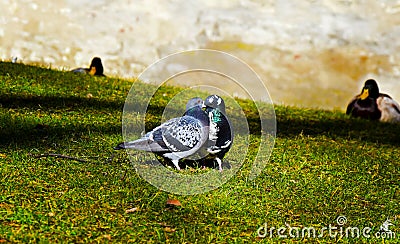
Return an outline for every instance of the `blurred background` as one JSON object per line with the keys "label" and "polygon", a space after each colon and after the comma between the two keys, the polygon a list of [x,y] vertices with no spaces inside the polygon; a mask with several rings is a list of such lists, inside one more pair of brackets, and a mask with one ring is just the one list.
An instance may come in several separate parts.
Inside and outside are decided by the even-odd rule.
{"label": "blurred background", "polygon": [[[106,76],[135,77],[149,65],[170,54],[190,49],[207,48],[225,51],[238,57],[251,66],[259,75],[267,87],[274,103],[297,106],[339,110],[343,111],[351,98],[360,92],[363,82],[369,78],[375,78],[379,83],[381,90],[400,100],[399,66],[400,34],[400,1],[390,0],[299,0],[295,1],[277,0],[205,0],[201,1],[187,0],[154,1],[134,0],[108,1],[104,0],[0,0],[0,60],[9,60],[17,56],[19,63],[37,63],[63,70],[89,66],[92,57],[97,56],[102,58]],[[254,92],[260,97],[266,94]],[[250,89],[252,84],[243,84]]]}

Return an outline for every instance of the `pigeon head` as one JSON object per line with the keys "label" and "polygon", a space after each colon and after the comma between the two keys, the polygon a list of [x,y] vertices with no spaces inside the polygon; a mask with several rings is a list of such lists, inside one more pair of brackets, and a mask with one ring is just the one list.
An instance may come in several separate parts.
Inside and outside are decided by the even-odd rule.
{"label": "pigeon head", "polygon": [[187,111],[192,108],[195,107],[202,107],[203,101],[202,99],[198,97],[195,97],[191,99],[187,102],[186,107],[186,111]]}
{"label": "pigeon head", "polygon": [[225,105],[224,101],[220,96],[216,95],[210,95],[205,99],[203,107],[207,108],[218,109],[224,114],[225,114]]}
{"label": "pigeon head", "polygon": [[203,101],[202,99],[198,97],[194,97],[187,102],[186,106],[186,110],[184,114],[184,116],[190,116],[194,117],[200,121],[203,125],[208,126],[209,124],[209,122],[208,117],[206,113],[203,109]]}

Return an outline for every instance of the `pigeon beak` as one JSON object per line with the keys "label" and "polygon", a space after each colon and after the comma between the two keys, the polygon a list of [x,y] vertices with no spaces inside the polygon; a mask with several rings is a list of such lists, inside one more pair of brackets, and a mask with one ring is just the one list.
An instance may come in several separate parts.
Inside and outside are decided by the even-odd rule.
{"label": "pigeon beak", "polygon": [[202,104],[202,108],[206,108],[206,106],[203,100]]}

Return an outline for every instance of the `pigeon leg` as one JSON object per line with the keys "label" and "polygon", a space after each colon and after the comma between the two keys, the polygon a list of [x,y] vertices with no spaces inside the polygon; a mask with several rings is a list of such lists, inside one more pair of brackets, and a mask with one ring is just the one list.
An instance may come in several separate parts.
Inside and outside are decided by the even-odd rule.
{"label": "pigeon leg", "polygon": [[222,160],[221,159],[217,157],[216,159],[218,163],[220,173],[221,172],[223,171],[222,166]]}
{"label": "pigeon leg", "polygon": [[179,163],[178,165],[179,161],[178,159],[174,159],[176,160],[172,160],[172,162],[178,170],[180,170]]}

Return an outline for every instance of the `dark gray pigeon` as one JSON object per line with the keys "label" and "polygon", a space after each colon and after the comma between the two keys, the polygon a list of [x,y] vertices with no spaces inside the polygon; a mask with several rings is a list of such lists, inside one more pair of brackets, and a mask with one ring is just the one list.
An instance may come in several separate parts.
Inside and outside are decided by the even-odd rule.
{"label": "dark gray pigeon", "polygon": [[178,165],[180,159],[187,158],[195,154],[207,142],[209,135],[209,119],[206,113],[202,109],[203,101],[199,98],[193,98],[186,104],[186,112],[182,117],[174,118],[165,122],[151,131],[147,133],[140,139],[133,141],[121,143],[113,149],[133,149],[153,152],[165,158],[170,159],[176,168],[180,170],[179,163]]}
{"label": "dark gray pigeon", "polygon": [[207,143],[207,151],[211,157],[217,161],[219,167],[219,171],[222,171],[222,160],[231,147],[233,142],[233,131],[231,127],[230,121],[226,115],[225,106],[224,100],[220,96],[216,95],[211,95],[206,98],[203,105],[208,116],[210,125],[209,132],[209,139]]}

